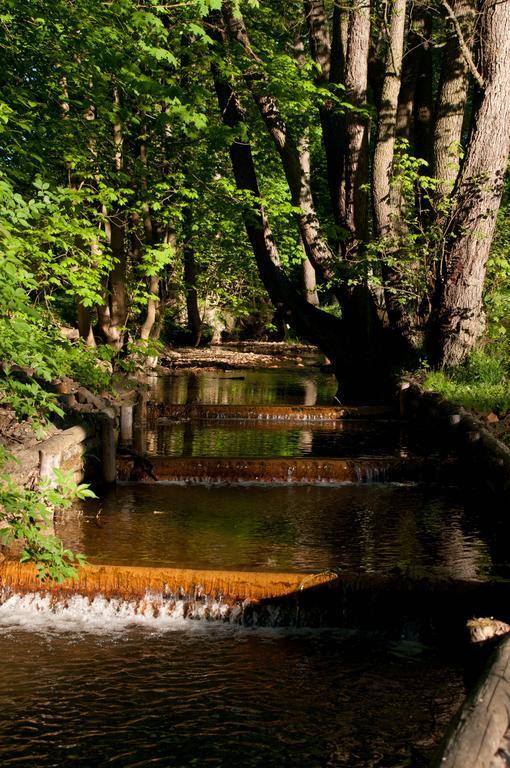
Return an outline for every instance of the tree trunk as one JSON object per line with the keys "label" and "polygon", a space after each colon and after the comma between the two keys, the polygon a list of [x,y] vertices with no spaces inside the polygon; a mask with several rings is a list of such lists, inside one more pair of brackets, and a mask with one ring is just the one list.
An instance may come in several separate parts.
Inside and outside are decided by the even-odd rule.
{"label": "tree trunk", "polygon": [[[107,299],[103,308],[99,308],[100,326],[107,343],[117,350],[123,349],[125,335],[125,330],[128,314],[127,276],[128,258],[126,248],[126,211],[118,210],[108,217],[107,228],[107,234],[112,254],[114,265],[109,277],[108,284]],[[123,145],[124,141],[122,125],[119,117],[113,127],[113,139],[115,151],[114,164],[116,172],[120,174],[123,168]],[[116,86],[113,93],[115,110],[120,110],[120,96]]]}
{"label": "tree trunk", "polygon": [[[467,62],[462,52],[457,32],[450,28],[443,54],[439,86],[436,101],[432,156],[432,175],[439,181],[438,194],[440,198],[451,193],[459,171],[461,152],[462,130],[469,87]],[[476,11],[476,0],[457,0],[452,5],[466,41],[470,40],[473,34]]]}
{"label": "tree trunk", "polygon": [[[343,224],[349,235],[343,245],[344,257],[356,258],[359,243],[366,243],[368,231],[368,143],[369,127],[368,118],[359,111],[347,112],[345,119],[345,214]],[[350,19],[348,32],[347,55],[345,65],[345,81],[346,97],[353,106],[359,110],[366,106],[367,98],[368,72],[368,59],[370,40],[370,4],[363,0],[355,0]]]}
{"label": "tree trunk", "polygon": [[319,306],[319,297],[317,291],[316,277],[315,270],[306,255],[302,263],[302,275],[303,291],[305,299],[311,304],[315,306]]}
{"label": "tree trunk", "polygon": [[[342,352],[342,325],[341,321],[307,302],[294,288],[283,270],[264,207],[260,202],[260,192],[250,143],[237,137],[230,146],[230,154],[234,176],[238,189],[250,192],[253,196],[253,202],[244,206],[243,215],[246,231],[252,247],[261,279],[278,314],[301,335],[319,346],[334,364],[338,378],[342,376],[347,365]],[[212,71],[221,115],[224,123],[232,129],[240,128],[244,120],[244,115],[237,95],[217,66],[213,64]],[[211,23],[208,32],[222,47],[226,44],[219,17],[213,13],[209,18]]]}
{"label": "tree trunk", "polygon": [[377,237],[381,239],[384,250],[382,262],[382,272],[385,288],[385,300],[391,328],[412,348],[416,342],[414,335],[414,320],[408,306],[401,302],[401,291],[404,273],[399,265],[401,214],[401,194],[398,185],[393,183],[393,168],[395,148],[396,127],[401,80],[406,14],[406,0],[395,0],[391,6],[385,64],[385,73],[382,87],[377,136],[373,162],[373,195],[375,228]]}
{"label": "tree trunk", "polygon": [[[293,205],[300,209],[297,219],[301,238],[307,255],[313,266],[325,279],[330,280],[333,275],[333,255],[321,231],[318,217],[316,212],[310,184],[310,155],[307,140],[302,140],[298,145],[292,136],[281,114],[275,98],[259,91],[256,87],[254,79],[250,76],[248,83],[260,113],[279,153],[290,192]],[[231,38],[239,43],[250,57],[258,61],[252,49],[243,19],[239,14],[235,14],[230,3],[225,2],[222,7]]]}
{"label": "tree trunk", "polygon": [[391,7],[391,15],[389,28],[385,70],[378,121],[378,129],[373,164],[373,182],[374,216],[377,237],[391,240],[394,236],[395,217],[397,213],[395,209],[391,185],[393,168],[398,101],[401,84],[401,75],[404,40],[406,0],[395,0]]}
{"label": "tree trunk", "polygon": [[[346,39],[345,30],[345,22],[347,15],[344,10],[336,6],[333,11],[333,29],[331,37],[326,10],[323,0],[304,0],[304,13],[309,37],[310,51],[313,59],[319,67],[319,73],[316,78],[316,83],[321,86],[332,85],[343,81]],[[343,208],[343,164],[342,129],[343,121],[332,100],[322,104],[319,110],[326,161],[329,191],[334,219],[338,224]]]}
{"label": "tree trunk", "polygon": [[95,338],[93,333],[92,312],[90,308],[84,307],[82,303],[78,301],[77,308],[77,321],[80,338],[84,340],[87,347],[95,347],[96,343]]}
{"label": "tree trunk", "polygon": [[451,216],[449,230],[451,234],[445,245],[445,255],[439,267],[438,284],[431,324],[431,354],[433,363],[439,367],[460,364],[473,348],[484,329],[482,298],[487,262],[502,194],[510,147],[510,1],[484,0],[481,10],[480,51],[480,68],[485,87],[474,108],[472,130],[464,161],[454,193],[454,206]]}
{"label": "tree trunk", "polygon": [[198,293],[196,285],[197,277],[197,268],[193,243],[192,238],[192,211],[189,204],[184,213],[184,233],[183,255],[184,281],[187,316],[187,325],[191,335],[191,344],[196,347],[200,343],[202,324],[198,303]]}

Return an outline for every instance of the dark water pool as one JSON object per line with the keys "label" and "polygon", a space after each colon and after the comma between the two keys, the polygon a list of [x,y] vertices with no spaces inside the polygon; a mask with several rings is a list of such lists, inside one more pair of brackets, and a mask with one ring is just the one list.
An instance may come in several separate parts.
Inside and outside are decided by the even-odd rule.
{"label": "dark water pool", "polygon": [[57,624],[32,632],[11,625],[0,613],[0,647],[3,669],[0,678],[0,765],[28,768],[115,766],[122,768],[209,766],[259,768],[379,768],[395,766],[424,766],[463,693],[459,669],[422,647],[406,643],[390,645],[373,638],[328,632],[294,634],[197,624],[187,630],[177,627],[164,633],[126,628],[113,634],[104,631],[75,633],[62,630]]}
{"label": "dark water pool", "polygon": [[459,578],[487,577],[492,567],[490,548],[469,516],[456,491],[435,489],[422,486],[369,485],[333,487],[195,486],[164,485],[144,486],[120,486],[99,502],[85,503],[82,517],[64,518],[56,529],[67,545],[86,553],[92,562],[206,568],[314,571],[335,567],[373,572],[384,572],[396,566],[434,570]]}

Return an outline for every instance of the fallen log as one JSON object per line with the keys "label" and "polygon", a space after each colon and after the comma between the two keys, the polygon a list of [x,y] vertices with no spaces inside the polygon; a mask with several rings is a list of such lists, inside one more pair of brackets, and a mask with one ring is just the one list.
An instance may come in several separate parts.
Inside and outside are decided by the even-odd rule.
{"label": "fallen log", "polygon": [[502,768],[510,764],[510,714],[509,710],[510,698],[510,636],[506,635],[500,642],[480,680],[468,697],[455,717],[432,764],[432,768]]}

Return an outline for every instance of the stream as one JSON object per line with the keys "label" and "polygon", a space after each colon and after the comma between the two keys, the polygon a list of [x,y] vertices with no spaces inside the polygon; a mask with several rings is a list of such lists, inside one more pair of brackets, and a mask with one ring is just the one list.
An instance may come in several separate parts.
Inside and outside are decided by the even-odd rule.
{"label": "stream", "polygon": [[[200,766],[390,768],[425,766],[464,694],[461,659],[441,647],[424,645],[412,632],[400,637],[353,629],[243,626],[237,623],[187,618],[180,611],[142,615],[130,603],[75,597],[63,603],[13,595],[0,606],[0,649],[3,665],[0,681],[0,765],[32,768],[106,766]],[[413,569],[455,579],[484,581],[509,575],[502,544],[488,534],[475,498],[465,499],[460,488],[445,482],[362,482],[270,484],[262,479],[256,483],[121,482],[99,501],[86,501],[79,512],[58,517],[56,528],[66,545],[85,553],[91,563],[248,571],[311,573],[329,569],[375,575]],[[136,425],[135,436],[146,457],[216,458],[220,461],[235,458],[422,458],[442,464],[446,458],[430,437],[390,416],[319,423],[261,423],[241,420],[147,419]],[[151,404],[258,405],[330,405],[336,385],[332,377],[312,368],[286,370],[178,373],[151,379],[148,399]]]}

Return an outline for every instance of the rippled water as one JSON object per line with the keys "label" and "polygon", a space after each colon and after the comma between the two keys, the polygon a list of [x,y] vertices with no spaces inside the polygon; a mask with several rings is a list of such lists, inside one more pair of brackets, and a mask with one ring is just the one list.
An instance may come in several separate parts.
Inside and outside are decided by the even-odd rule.
{"label": "rippled water", "polygon": [[328,632],[283,633],[275,631],[253,631],[196,623],[184,631],[180,626],[164,633],[133,628],[117,634],[65,632],[62,628],[37,632],[1,627],[2,674],[0,678],[0,765],[30,768],[112,766],[131,768],[142,766],[223,766],[315,768],[321,766],[352,768],[399,765],[423,765],[463,692],[458,669],[449,667],[432,652],[404,642],[393,647],[373,638]]}
{"label": "rippled water", "polygon": [[395,566],[434,569],[459,578],[483,577],[491,571],[490,548],[466,512],[457,492],[414,486],[380,485],[346,486],[338,488],[317,487],[142,486],[119,486],[99,502],[90,502],[83,506],[84,514],[80,519],[64,517],[56,529],[67,545],[85,552],[92,562],[208,568],[315,571],[333,567],[342,567],[350,570],[387,571]]}

